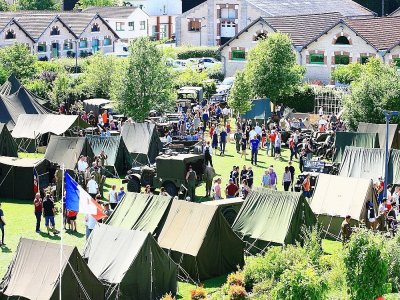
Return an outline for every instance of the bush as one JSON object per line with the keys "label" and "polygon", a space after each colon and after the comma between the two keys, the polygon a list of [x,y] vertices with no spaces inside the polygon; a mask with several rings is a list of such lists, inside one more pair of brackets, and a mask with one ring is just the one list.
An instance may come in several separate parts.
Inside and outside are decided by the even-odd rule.
{"label": "bush", "polygon": [[31,80],[26,82],[25,85],[25,87],[35,95],[40,97],[44,99],[48,99],[50,91],[51,91],[51,87],[45,80],[39,79],[34,79],[36,80]]}
{"label": "bush", "polygon": [[303,246],[311,261],[314,265],[318,265],[319,261],[320,258],[323,253],[322,246],[321,230],[317,225],[310,229],[304,226],[302,229],[302,233],[304,240],[304,246]]}
{"label": "bush", "polygon": [[201,300],[206,299],[206,292],[204,288],[200,286],[190,291],[190,299],[193,300]]}
{"label": "bush", "polygon": [[207,73],[209,78],[212,79],[219,81],[223,81],[225,77],[225,76],[221,68],[221,65],[217,64],[218,65],[214,65],[207,69]]}
{"label": "bush", "polygon": [[173,293],[168,293],[164,295],[160,300],[176,300],[176,298],[171,294]]}
{"label": "bush", "polygon": [[195,47],[184,46],[176,48],[176,55],[178,59],[200,58],[205,57],[211,57],[219,60],[220,58],[219,52],[217,47],[208,47],[204,46],[200,47]]}
{"label": "bush", "polygon": [[233,285],[244,286],[244,276],[242,272],[238,271],[237,272],[229,274],[227,280],[227,285],[231,286]]}
{"label": "bush", "polygon": [[368,300],[372,300],[379,296],[384,295],[387,289],[386,285],[388,276],[388,260],[383,250],[384,248],[384,241],[382,236],[378,233],[374,233],[365,229],[359,229],[359,231],[353,233],[346,250],[344,254],[344,262],[347,270],[346,275],[347,283],[350,294],[350,298],[354,300],[363,299]]}
{"label": "bush", "polygon": [[292,108],[298,112],[308,113],[309,112],[314,112],[315,95],[313,90],[310,86],[306,85],[304,85],[296,90],[293,95],[290,96],[286,96],[278,98],[276,102],[278,103],[282,103],[286,106]]}
{"label": "bush", "polygon": [[247,295],[246,291],[244,287],[239,285],[231,285],[228,291],[228,295],[230,300],[243,300],[247,299]]}
{"label": "bush", "polygon": [[388,264],[388,277],[393,289],[393,292],[400,292],[400,236],[397,236],[396,239],[390,241],[387,246]]}
{"label": "bush", "polygon": [[325,298],[328,289],[325,281],[324,280],[313,267],[309,266],[305,268],[302,264],[297,264],[284,271],[280,278],[280,280],[272,291],[272,298],[278,300],[294,299],[311,300],[320,300]]}

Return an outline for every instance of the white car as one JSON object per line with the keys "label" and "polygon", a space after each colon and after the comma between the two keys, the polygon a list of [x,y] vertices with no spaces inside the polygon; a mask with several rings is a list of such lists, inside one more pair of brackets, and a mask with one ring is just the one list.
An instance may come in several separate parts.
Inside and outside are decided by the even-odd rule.
{"label": "white car", "polygon": [[230,90],[234,82],[235,78],[233,77],[227,77],[220,83],[222,84],[217,85],[217,87],[216,92],[219,93],[226,92]]}
{"label": "white car", "polygon": [[221,65],[221,62],[220,62],[213,58],[205,57],[207,58],[201,58],[198,63],[203,65],[205,69],[210,67],[218,64]]}

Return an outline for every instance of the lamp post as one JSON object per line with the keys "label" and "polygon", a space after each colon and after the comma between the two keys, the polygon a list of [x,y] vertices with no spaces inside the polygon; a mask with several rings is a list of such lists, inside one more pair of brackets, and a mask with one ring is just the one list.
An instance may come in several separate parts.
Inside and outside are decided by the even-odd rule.
{"label": "lamp post", "polygon": [[207,26],[205,25],[201,25],[202,20],[204,20],[207,18],[203,17],[202,17],[200,21],[200,31],[199,29],[200,37],[200,46],[202,46],[202,28]]}
{"label": "lamp post", "polygon": [[385,171],[384,184],[384,188],[383,192],[385,196],[386,198],[387,196],[387,191],[389,167],[389,125],[390,119],[394,116],[399,116],[400,112],[398,111],[385,111],[387,110],[383,111],[386,121],[386,135],[385,154]]}

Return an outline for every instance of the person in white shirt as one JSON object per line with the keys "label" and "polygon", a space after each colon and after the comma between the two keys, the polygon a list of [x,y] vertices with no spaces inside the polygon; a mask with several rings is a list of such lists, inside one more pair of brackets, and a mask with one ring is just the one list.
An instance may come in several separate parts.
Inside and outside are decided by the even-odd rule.
{"label": "person in white shirt", "polygon": [[88,167],[88,163],[86,162],[86,158],[84,156],[80,156],[80,158],[77,165],[78,167],[78,171],[81,172],[85,172]]}
{"label": "person in white shirt", "polygon": [[252,129],[249,134],[249,140],[251,140],[255,139],[256,135],[257,137],[257,131],[256,133],[255,129]]}
{"label": "person in white shirt", "polygon": [[323,109],[324,108],[320,107],[319,112],[319,116],[322,117],[323,115]]}
{"label": "person in white shirt", "polygon": [[86,235],[86,239],[88,239],[92,231],[95,227],[97,225],[97,221],[92,215],[88,214],[86,214],[85,219]]}
{"label": "person in white shirt", "polygon": [[87,188],[88,192],[93,199],[95,199],[98,192],[99,191],[97,182],[95,180],[95,176],[93,175],[91,175],[91,177],[87,184]]}
{"label": "person in white shirt", "polygon": [[229,117],[229,113],[230,111],[226,106],[222,111],[223,118],[224,122],[224,126],[226,126],[226,123]]}
{"label": "person in white shirt", "polygon": [[168,131],[166,138],[167,144],[171,144],[172,142],[172,138],[170,133]]}
{"label": "person in white shirt", "polygon": [[117,205],[118,201],[118,198],[116,189],[116,185],[112,185],[112,189],[109,192],[109,199],[108,199],[112,210],[114,210]]}
{"label": "person in white shirt", "polygon": [[262,134],[262,130],[257,121],[255,128],[254,129],[254,130],[257,134],[261,136]]}

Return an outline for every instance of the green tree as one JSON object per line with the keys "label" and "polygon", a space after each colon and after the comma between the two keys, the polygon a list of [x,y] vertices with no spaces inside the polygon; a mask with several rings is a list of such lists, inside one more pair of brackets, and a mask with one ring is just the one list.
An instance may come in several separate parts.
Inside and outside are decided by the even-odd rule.
{"label": "green tree", "polygon": [[332,78],[340,83],[345,84],[349,84],[355,80],[360,77],[361,74],[364,66],[359,63],[351,63],[353,64],[338,66],[332,73]]}
{"label": "green tree", "polygon": [[14,73],[16,77],[22,80],[29,79],[33,75],[35,71],[34,64],[36,60],[37,60],[35,56],[31,54],[29,50],[25,45],[16,43],[14,45],[0,49],[0,64],[9,74]]}
{"label": "green tree", "polygon": [[56,107],[60,104],[69,100],[71,92],[72,92],[73,80],[71,76],[67,73],[63,72],[58,74],[52,85],[52,89],[49,93],[49,97],[54,107]]}
{"label": "green tree", "polygon": [[373,300],[382,295],[387,291],[388,261],[384,249],[384,241],[382,235],[363,229],[358,229],[360,230],[353,234],[347,246],[344,257],[344,261],[346,268],[346,277],[350,294],[350,298],[353,300],[365,299],[363,300]]}
{"label": "green tree", "polygon": [[160,50],[148,38],[142,37],[135,40],[131,43],[129,56],[127,65],[123,72],[121,77],[117,77],[119,81],[114,86],[114,91],[113,95],[123,113],[137,121],[142,123],[152,109],[163,111],[173,105],[173,100],[174,92],[172,80]]}
{"label": "green tree", "polygon": [[9,5],[8,4],[5,0],[0,0],[0,11],[9,11],[10,9]]}
{"label": "green tree", "polygon": [[17,6],[19,10],[54,10],[58,8],[58,6],[55,2],[54,0],[19,0],[18,2],[18,6]]}
{"label": "green tree", "polygon": [[272,33],[265,39],[260,40],[255,48],[250,51],[248,62],[245,68],[245,72],[248,81],[251,85],[252,96],[262,98],[269,97],[274,103],[280,96],[291,95],[301,82],[305,69],[297,64],[292,42],[288,35],[280,33]]}
{"label": "green tree", "polygon": [[[344,98],[345,118],[351,128],[356,129],[359,122],[384,123],[385,119],[382,110],[398,110],[400,106],[400,77],[395,67],[385,64],[380,60],[372,57],[367,64],[362,66],[362,71],[357,79],[353,80],[351,84],[351,94]],[[394,123],[400,120],[393,118]]]}
{"label": "green tree", "polygon": [[85,9],[92,6],[115,6],[116,4],[116,0],[79,0],[75,6],[76,9]]}
{"label": "green tree", "polygon": [[237,113],[243,114],[251,109],[250,90],[250,86],[243,71],[238,71],[235,76],[235,82],[229,94],[228,100],[229,106],[233,108]]}

